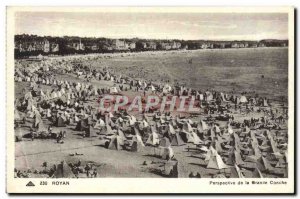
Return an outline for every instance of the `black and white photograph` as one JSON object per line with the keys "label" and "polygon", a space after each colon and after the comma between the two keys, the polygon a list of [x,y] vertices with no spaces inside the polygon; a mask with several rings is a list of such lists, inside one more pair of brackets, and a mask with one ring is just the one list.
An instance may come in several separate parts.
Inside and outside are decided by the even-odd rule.
{"label": "black and white photograph", "polygon": [[[55,192],[79,192],[71,187],[81,183],[93,192],[106,192],[104,181],[118,182],[115,192],[124,192],[122,186],[132,186],[132,192],[141,192],[124,180],[129,179],[141,185],[148,180],[160,187],[149,192],[206,192],[200,186],[208,186],[207,191],[215,193],[218,189],[225,193],[243,192],[248,193],[294,192],[294,11],[292,7],[262,8],[172,8],[168,7],[140,8],[113,7],[109,8],[27,7],[8,7],[7,55],[8,59],[7,72],[7,103],[11,105],[7,114],[8,129],[8,156],[7,163],[8,189],[14,192],[42,192],[59,187]],[[175,181],[177,186],[183,185],[177,190],[167,188],[166,179]],[[93,182],[102,184],[93,188]],[[198,186],[184,188],[192,183]]]}

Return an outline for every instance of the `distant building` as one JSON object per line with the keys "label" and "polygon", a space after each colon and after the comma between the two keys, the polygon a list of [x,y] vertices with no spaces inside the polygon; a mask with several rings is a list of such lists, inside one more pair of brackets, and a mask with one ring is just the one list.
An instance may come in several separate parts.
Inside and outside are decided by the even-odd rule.
{"label": "distant building", "polygon": [[148,42],[147,45],[147,49],[154,50],[156,50],[157,46],[155,42]]}
{"label": "distant building", "polygon": [[179,49],[181,47],[181,43],[179,42],[174,41],[170,44],[172,49]]}
{"label": "distant building", "polygon": [[53,43],[51,43],[50,48],[51,48],[51,52],[58,52],[59,50],[59,44]]}
{"label": "distant building", "polygon": [[67,46],[68,48],[76,50],[76,51],[85,50],[85,45],[81,42],[81,38],[79,41],[80,42],[71,42],[67,44]]}
{"label": "distant building", "polygon": [[47,53],[50,52],[50,42],[48,40],[44,40],[43,45],[43,52]]}
{"label": "distant building", "polygon": [[233,42],[232,44],[231,42],[231,48],[239,48],[239,44],[237,42]]}
{"label": "distant building", "polygon": [[132,49],[136,49],[136,43],[135,42],[131,42],[130,44],[129,42],[129,49],[134,50]]}
{"label": "distant building", "polygon": [[41,51],[46,53],[50,52],[50,43],[47,39],[43,39],[37,38],[37,39],[29,41],[21,41],[15,42],[15,49],[20,52],[26,52]]}
{"label": "distant building", "polygon": [[123,41],[118,39],[114,40],[113,39],[112,48],[115,50],[128,50],[128,46],[125,41]]}
{"label": "distant building", "polygon": [[85,47],[85,49],[92,50],[90,51],[95,51],[99,50],[99,46],[97,44],[89,43],[91,44],[86,44]]}
{"label": "distant building", "polygon": [[31,51],[42,51],[46,53],[50,52],[50,42],[46,39],[39,39],[33,42],[35,43],[32,45],[31,45],[33,50]]}
{"label": "distant building", "polygon": [[255,48],[259,47],[258,46],[257,43],[254,43],[250,45],[250,47]]}
{"label": "distant building", "polygon": [[161,44],[161,48],[164,50],[168,50],[172,49],[172,48],[171,44],[166,42],[162,42]]}
{"label": "distant building", "polygon": [[206,49],[210,46],[206,43],[202,43],[201,45],[200,43],[200,48],[202,49]]}
{"label": "distant building", "polygon": [[187,50],[188,49],[188,45],[184,45],[183,48],[183,49]]}
{"label": "distant building", "polygon": [[36,50],[36,45],[33,43],[29,43],[26,50],[24,51],[33,52],[31,51],[36,51],[37,49]]}
{"label": "distant building", "polygon": [[220,43],[220,48],[224,49],[226,46],[226,44],[224,43]]}

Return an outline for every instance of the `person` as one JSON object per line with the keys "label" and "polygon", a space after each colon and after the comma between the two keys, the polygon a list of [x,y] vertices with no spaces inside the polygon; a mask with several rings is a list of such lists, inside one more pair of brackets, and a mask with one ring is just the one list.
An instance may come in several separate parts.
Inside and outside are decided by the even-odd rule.
{"label": "person", "polygon": [[96,178],[98,173],[97,174],[97,170],[98,169],[94,168],[93,173],[94,174],[92,174],[94,178]]}
{"label": "person", "polygon": [[51,136],[52,134],[52,129],[53,131],[51,124],[48,128],[48,136]]}
{"label": "person", "polygon": [[90,176],[90,170],[91,168],[89,164],[86,164],[85,168],[87,177],[89,178]]}
{"label": "person", "polygon": [[63,134],[61,130],[57,138],[57,143],[60,143],[63,138]]}
{"label": "person", "polygon": [[34,141],[34,134],[33,129],[30,129],[30,136],[32,141]]}
{"label": "person", "polygon": [[81,165],[81,161],[80,158],[76,165],[78,167],[82,166]]}

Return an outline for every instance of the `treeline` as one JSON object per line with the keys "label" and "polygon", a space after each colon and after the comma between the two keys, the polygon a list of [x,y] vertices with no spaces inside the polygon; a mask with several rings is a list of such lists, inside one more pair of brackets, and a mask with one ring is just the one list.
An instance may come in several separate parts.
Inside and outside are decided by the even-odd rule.
{"label": "treeline", "polygon": [[245,48],[268,47],[279,47],[288,46],[288,40],[279,40],[269,39],[258,41],[249,41],[245,40],[235,41],[224,41],[202,40],[176,40],[178,39],[170,40],[144,39],[135,38],[129,39],[116,39],[89,37],[76,37],[70,36],[60,37],[42,36],[23,34],[21,35],[15,35],[15,58],[20,58],[40,55],[60,55],[83,54],[98,53],[131,52],[133,52],[163,50],[181,50],[185,49],[194,50],[198,49],[229,48]]}

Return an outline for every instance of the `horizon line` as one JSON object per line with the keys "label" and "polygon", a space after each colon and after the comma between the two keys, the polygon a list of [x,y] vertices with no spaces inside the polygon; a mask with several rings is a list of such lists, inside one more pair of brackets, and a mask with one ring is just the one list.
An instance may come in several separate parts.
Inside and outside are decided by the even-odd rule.
{"label": "horizon line", "polygon": [[213,41],[252,41],[271,40],[289,40],[288,38],[284,39],[272,38],[267,38],[255,40],[251,40],[243,39],[245,40],[239,39],[233,39],[229,40],[225,39],[187,39],[165,38],[151,38],[133,37],[114,37],[96,36],[84,36],[66,35],[61,36],[47,35],[42,35],[23,33],[17,33],[19,34],[14,34],[14,36],[21,35],[25,35],[43,37],[57,37],[61,38],[66,37],[70,37],[89,38],[93,38],[100,39],[98,38],[113,39],[136,39],[155,40],[173,40],[192,41]]}

